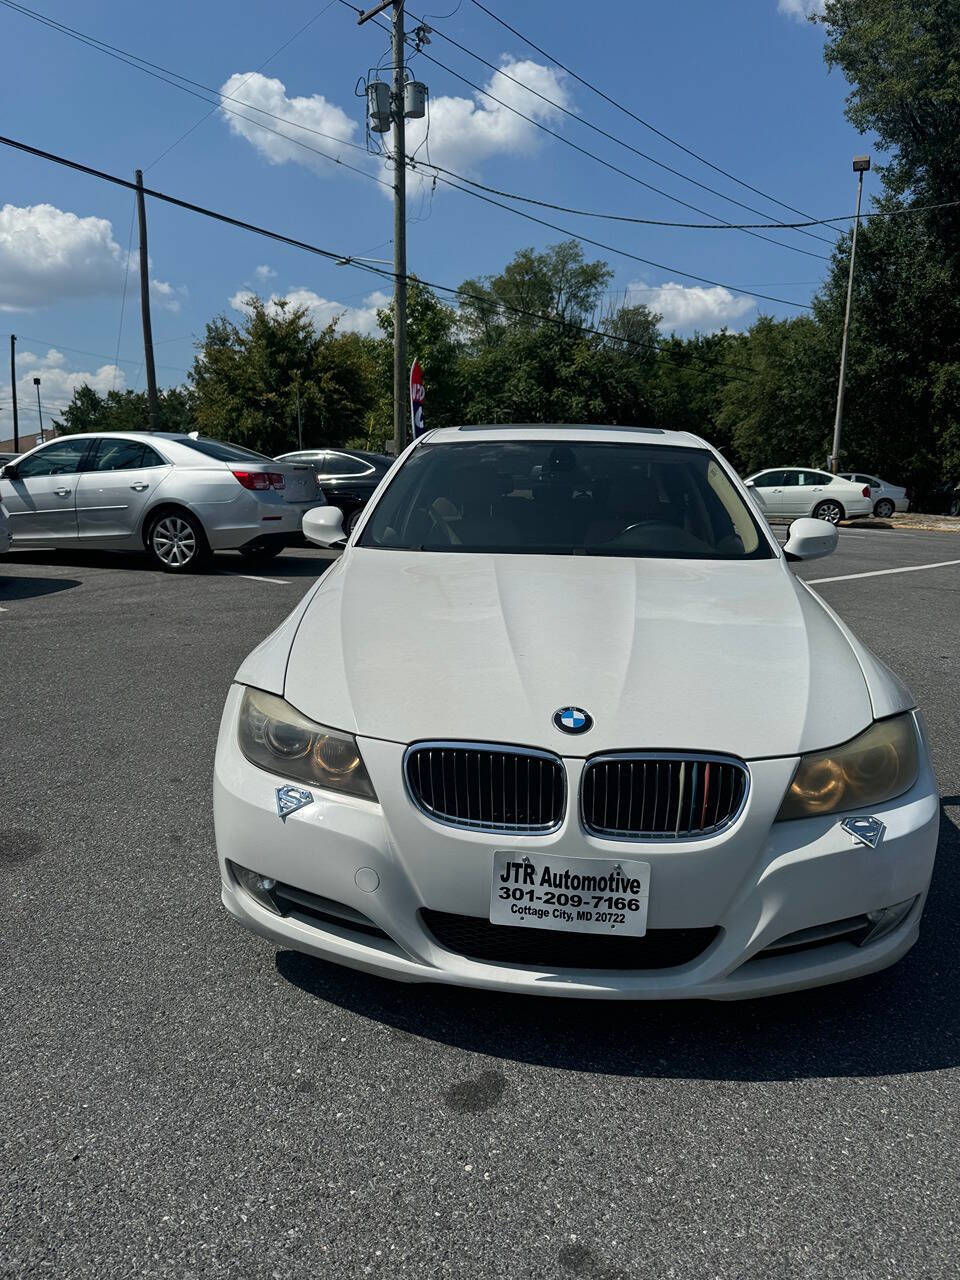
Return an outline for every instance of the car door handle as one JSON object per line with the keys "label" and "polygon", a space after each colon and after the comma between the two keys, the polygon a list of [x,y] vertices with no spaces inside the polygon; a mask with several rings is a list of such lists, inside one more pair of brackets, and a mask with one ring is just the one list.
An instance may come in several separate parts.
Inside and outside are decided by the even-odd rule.
{"label": "car door handle", "polygon": [[145,482],[137,482],[130,485],[131,489],[137,492],[141,492],[149,488],[149,484]]}
{"label": "car door handle", "polygon": [[72,490],[68,488],[57,488],[54,492],[56,496],[65,497],[70,496]]}

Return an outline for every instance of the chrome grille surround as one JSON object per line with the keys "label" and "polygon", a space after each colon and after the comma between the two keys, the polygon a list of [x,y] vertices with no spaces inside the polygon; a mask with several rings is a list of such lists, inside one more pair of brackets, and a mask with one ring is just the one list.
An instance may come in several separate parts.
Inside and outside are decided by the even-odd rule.
{"label": "chrome grille surround", "polygon": [[732,826],[744,811],[750,788],[750,771],[745,762],[736,757],[703,752],[627,751],[588,757],[581,776],[579,808],[582,827],[588,833],[605,839],[631,841],[695,840],[714,836]]}
{"label": "chrome grille surround", "polygon": [[410,744],[403,757],[403,771],[407,792],[413,804],[431,821],[467,830],[542,835],[557,831],[565,818],[567,803],[566,769],[561,758],[554,753],[535,748],[495,743],[456,741],[427,741]]}

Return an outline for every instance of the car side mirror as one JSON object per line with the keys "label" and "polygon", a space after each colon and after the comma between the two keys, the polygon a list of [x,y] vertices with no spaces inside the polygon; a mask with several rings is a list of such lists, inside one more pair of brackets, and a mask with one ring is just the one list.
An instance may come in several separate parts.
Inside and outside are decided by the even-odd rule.
{"label": "car side mirror", "polygon": [[745,487],[752,489],[755,487],[755,483],[753,479],[748,479],[744,481]]}
{"label": "car side mirror", "polygon": [[324,505],[312,509],[306,512],[302,519],[302,531],[307,540],[323,547],[335,546],[346,542],[346,535],[343,528],[343,512],[336,506]]}
{"label": "car side mirror", "polygon": [[0,471],[0,478],[4,479],[13,480],[17,478],[18,473],[16,463],[11,462],[5,465]]}
{"label": "car side mirror", "polygon": [[783,549],[788,560],[811,560],[821,558],[831,554],[836,550],[839,538],[837,528],[827,521],[810,518],[799,518],[790,525],[787,541]]}

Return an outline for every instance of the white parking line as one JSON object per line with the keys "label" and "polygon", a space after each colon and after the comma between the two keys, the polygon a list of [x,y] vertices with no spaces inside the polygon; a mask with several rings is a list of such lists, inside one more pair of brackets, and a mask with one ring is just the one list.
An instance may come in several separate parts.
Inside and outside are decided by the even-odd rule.
{"label": "white parking line", "polygon": [[218,576],[227,576],[235,578],[242,578],[248,580],[276,585],[290,585],[290,580],[285,580],[231,572],[220,570]]}
{"label": "white parking line", "polygon": [[809,585],[895,574],[906,572],[911,572],[960,565],[960,560],[949,560],[951,561],[929,563],[925,564],[884,569],[816,579],[805,579]]}

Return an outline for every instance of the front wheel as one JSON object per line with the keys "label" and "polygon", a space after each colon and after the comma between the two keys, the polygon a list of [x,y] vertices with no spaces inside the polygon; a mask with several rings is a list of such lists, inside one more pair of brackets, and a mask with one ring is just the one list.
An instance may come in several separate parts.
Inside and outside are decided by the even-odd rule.
{"label": "front wheel", "polygon": [[844,516],[844,510],[838,502],[832,500],[828,500],[819,503],[815,508],[813,512],[813,518],[823,520],[836,526]]}
{"label": "front wheel", "polygon": [[956,497],[951,500],[949,508],[949,514],[952,516],[960,516],[960,497]]}
{"label": "front wheel", "polygon": [[209,554],[208,546],[202,525],[195,517],[185,511],[170,511],[157,516],[150,526],[147,538],[147,549],[158,567],[167,572],[176,573],[185,573],[197,570],[205,563]]}
{"label": "front wheel", "polygon": [[352,534],[363,513],[363,507],[358,507],[350,516],[347,523],[347,534],[350,535]]}
{"label": "front wheel", "polygon": [[874,509],[875,516],[886,519],[892,517],[895,511],[895,505],[890,499],[881,499],[876,502]]}

